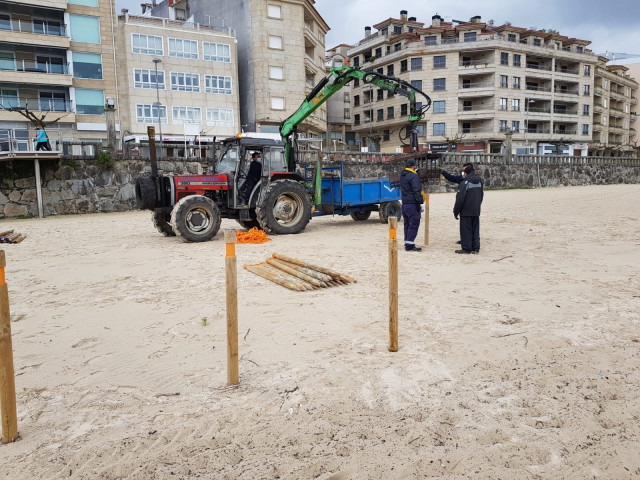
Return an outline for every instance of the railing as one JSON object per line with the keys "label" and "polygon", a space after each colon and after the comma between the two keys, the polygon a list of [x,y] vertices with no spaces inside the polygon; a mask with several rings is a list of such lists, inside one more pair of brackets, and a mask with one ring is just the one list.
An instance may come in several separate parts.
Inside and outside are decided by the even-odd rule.
{"label": "railing", "polygon": [[466,134],[487,133],[493,133],[493,128],[489,127],[462,127],[458,129],[458,134]]}
{"label": "railing", "polygon": [[66,36],[66,25],[53,25],[41,22],[35,23],[32,21],[12,18],[7,26],[6,23],[2,28],[2,30],[8,30],[20,32],[57,36]]}
{"label": "railing", "polygon": [[[16,136],[14,132],[5,130],[0,133],[0,153],[6,155],[11,155],[17,153],[33,152],[36,151],[36,132],[31,130],[26,137]],[[57,153],[63,151],[63,131],[55,129],[46,129],[47,138],[51,147],[50,152]]]}
{"label": "railing", "polygon": [[552,71],[552,67],[549,65],[543,65],[532,63],[526,63],[526,68],[539,70]]}
{"label": "railing", "polygon": [[526,112],[531,113],[547,113],[545,114],[551,113],[551,108],[537,107],[529,107],[528,111]]}
{"label": "railing", "polygon": [[69,63],[59,63],[41,62],[26,60],[18,60],[10,61],[2,60],[0,63],[0,70],[43,73],[54,74],[60,74],[69,75]]}
{"label": "railing", "polygon": [[566,73],[574,75],[579,75],[579,70],[577,69],[569,69],[561,67],[556,67],[555,70],[556,72],[561,73]]}
{"label": "railing", "polygon": [[579,111],[575,110],[567,110],[559,108],[554,108],[553,114],[568,115],[577,115]]}
{"label": "railing", "polygon": [[468,67],[472,67],[477,68],[477,66],[484,65],[482,66],[488,67],[489,65],[493,65],[494,63],[493,59],[476,59],[474,60],[463,60],[459,62],[459,66]]}
{"label": "railing", "polygon": [[562,130],[558,129],[554,129],[553,133],[555,134],[564,135],[575,135],[577,134],[577,130],[575,129],[568,129]]}
{"label": "railing", "polygon": [[481,88],[492,87],[495,85],[491,82],[480,82],[476,83],[470,83],[458,85],[460,89],[470,89]]}
{"label": "railing", "polygon": [[539,86],[527,85],[525,88],[525,90],[542,92],[551,92],[551,87],[549,86],[550,87]]}
{"label": "railing", "polygon": [[32,110],[59,112],[72,112],[72,102],[64,100],[58,99],[18,98],[11,96],[4,96],[0,95],[0,110],[4,109],[8,110],[12,108],[25,108],[29,107]]}
{"label": "railing", "polygon": [[640,158],[632,157],[608,157],[592,156],[588,157],[580,156],[546,155],[522,155],[516,154],[512,155],[510,162],[503,154],[469,154],[453,152],[447,152],[442,154],[442,163],[460,165],[469,162],[475,164],[486,164],[545,165],[594,165],[619,166],[640,167]]}
{"label": "railing", "polygon": [[554,92],[559,94],[570,95],[579,95],[579,92],[574,90],[574,91],[567,90],[560,88],[556,87],[555,89],[554,87]]}
{"label": "railing", "polygon": [[522,129],[523,132],[529,134],[549,134],[551,129],[547,128],[537,127],[535,128],[526,127]]}
{"label": "railing", "polygon": [[[493,105],[474,105],[470,106],[460,106],[458,107],[458,111],[459,113],[466,112],[474,112],[482,110],[489,110],[493,111],[494,109]],[[505,109],[500,109],[503,110],[507,110]]]}

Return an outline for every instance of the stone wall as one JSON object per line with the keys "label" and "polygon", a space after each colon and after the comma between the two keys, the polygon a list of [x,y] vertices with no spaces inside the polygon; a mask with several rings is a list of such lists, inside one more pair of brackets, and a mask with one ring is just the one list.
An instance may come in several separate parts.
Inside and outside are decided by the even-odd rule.
{"label": "stone wall", "polygon": [[[93,160],[82,160],[69,159],[60,161],[41,161],[42,196],[45,216],[60,214],[123,211],[135,209],[135,178],[150,175],[150,165],[148,161],[139,160],[119,160],[111,170],[98,167]],[[487,164],[476,164],[476,170],[484,180],[487,189],[555,187],[561,186],[630,183],[640,184],[640,166],[627,166],[622,164],[596,165],[585,164],[575,165],[508,165],[495,163]],[[38,217],[34,166],[32,161],[23,161],[0,162],[0,217]],[[404,166],[394,161],[367,163],[352,161],[344,163],[345,178],[369,178],[399,173]],[[202,166],[198,161],[158,161],[159,173],[196,174],[202,173]],[[429,167],[435,175],[422,179],[426,189],[433,193],[453,190],[457,186],[437,176],[439,165],[434,164]],[[457,173],[460,164],[444,163],[441,167],[451,173]]]}

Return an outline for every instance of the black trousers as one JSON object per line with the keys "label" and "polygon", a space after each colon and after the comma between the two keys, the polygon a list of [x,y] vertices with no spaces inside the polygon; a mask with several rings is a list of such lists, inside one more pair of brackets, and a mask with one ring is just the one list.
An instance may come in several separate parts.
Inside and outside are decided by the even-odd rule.
{"label": "black trousers", "polygon": [[479,221],[479,216],[460,216],[460,230],[461,246],[463,250],[472,251],[479,251],[480,247],[480,241],[479,230],[480,226]]}

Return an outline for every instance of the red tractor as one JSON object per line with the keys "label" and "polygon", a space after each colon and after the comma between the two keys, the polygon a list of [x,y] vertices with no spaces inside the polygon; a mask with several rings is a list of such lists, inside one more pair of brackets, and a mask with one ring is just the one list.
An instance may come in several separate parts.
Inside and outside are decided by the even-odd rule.
{"label": "red tractor", "polygon": [[[262,134],[242,134],[222,141],[222,153],[215,163],[215,173],[202,175],[168,176],[154,174],[150,177],[139,177],[136,182],[136,195],[140,208],[153,210],[153,223],[164,236],[177,236],[185,242],[199,242],[211,240],[218,232],[222,218],[236,219],[244,228],[258,227],[270,234],[291,234],[303,232],[311,217],[311,199],[304,185],[306,180],[296,173],[288,171],[284,150],[284,144],[278,135]],[[249,200],[245,205],[245,181],[253,152],[260,152],[262,159],[262,177],[249,194]]]}

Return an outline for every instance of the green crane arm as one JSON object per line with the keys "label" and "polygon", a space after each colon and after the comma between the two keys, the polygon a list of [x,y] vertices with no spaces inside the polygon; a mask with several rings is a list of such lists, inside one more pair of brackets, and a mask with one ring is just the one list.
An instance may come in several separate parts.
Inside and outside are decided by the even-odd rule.
{"label": "green crane arm", "polygon": [[[422,118],[431,105],[431,99],[426,94],[402,79],[370,71],[365,71],[352,66],[345,66],[338,68],[331,68],[330,73],[317,84],[305,99],[297,111],[283,121],[280,127],[280,134],[285,144],[285,153],[290,171],[295,170],[295,163],[293,143],[297,126],[329,99],[333,95],[352,80],[357,79],[366,84],[372,84],[387,91],[407,97],[410,103],[410,114],[408,120],[408,125],[403,129],[407,132],[404,138],[410,138],[410,144],[413,151],[417,151],[418,147],[416,123]],[[424,97],[425,101],[419,106],[416,100],[416,92]]]}

